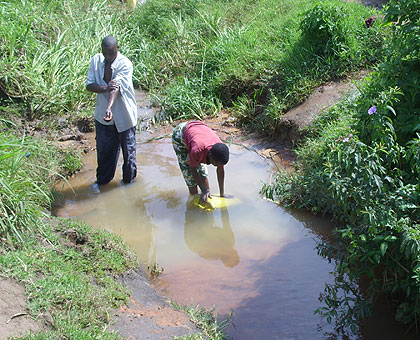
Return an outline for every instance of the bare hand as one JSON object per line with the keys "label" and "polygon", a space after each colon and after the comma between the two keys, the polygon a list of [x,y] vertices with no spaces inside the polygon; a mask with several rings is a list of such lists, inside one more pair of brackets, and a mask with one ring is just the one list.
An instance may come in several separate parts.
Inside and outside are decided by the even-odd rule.
{"label": "bare hand", "polygon": [[108,122],[109,121],[111,120],[113,115],[111,109],[106,109],[105,113],[105,117],[103,119]]}
{"label": "bare hand", "polygon": [[200,198],[201,201],[203,202],[207,202],[208,198],[211,198],[211,195],[209,190],[206,191],[201,193]]}
{"label": "bare hand", "polygon": [[114,90],[118,90],[119,88],[119,84],[113,80],[111,80],[108,84],[106,91],[109,92],[113,91]]}

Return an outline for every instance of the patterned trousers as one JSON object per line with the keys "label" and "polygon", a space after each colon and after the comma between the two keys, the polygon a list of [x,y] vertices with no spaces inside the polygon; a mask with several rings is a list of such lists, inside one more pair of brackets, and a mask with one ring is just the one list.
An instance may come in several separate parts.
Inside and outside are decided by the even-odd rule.
{"label": "patterned trousers", "polygon": [[[189,161],[189,153],[183,138],[185,127],[189,122],[184,122],[177,125],[174,129],[172,136],[172,142],[174,150],[177,156],[179,165],[185,181],[188,187],[192,187],[196,185],[192,175],[190,166]],[[200,177],[208,177],[206,165],[202,164],[201,162],[197,169],[197,172]]]}

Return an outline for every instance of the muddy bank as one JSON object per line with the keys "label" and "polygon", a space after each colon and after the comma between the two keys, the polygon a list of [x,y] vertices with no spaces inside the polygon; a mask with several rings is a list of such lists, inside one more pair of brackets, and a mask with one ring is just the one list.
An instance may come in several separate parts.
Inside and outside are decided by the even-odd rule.
{"label": "muddy bank", "polygon": [[48,327],[48,318],[43,318],[42,314],[38,320],[33,319],[29,314],[27,302],[27,298],[24,287],[15,281],[6,277],[0,276],[0,330],[0,340],[6,340],[12,337],[22,336],[30,332],[35,333],[39,332]]}
{"label": "muddy bank", "polygon": [[315,89],[305,102],[290,110],[279,118],[279,122],[276,128],[277,133],[275,137],[279,143],[292,147],[305,137],[304,129],[312,125],[315,119],[323,113],[328,110],[336,103],[352,93],[356,93],[357,89],[353,82],[361,79],[366,76],[367,71],[362,71],[352,75],[349,79],[340,80],[324,84]]}
{"label": "muddy bank", "polygon": [[120,281],[131,291],[131,295],[129,303],[119,308],[114,314],[116,322],[109,327],[116,331],[122,336],[127,339],[134,340],[165,340],[170,339],[175,336],[183,336],[201,332],[190,320],[189,317],[185,312],[176,310],[161,296],[157,294],[156,290],[149,284],[149,280],[143,270],[140,266],[136,271],[133,271],[123,276]]}

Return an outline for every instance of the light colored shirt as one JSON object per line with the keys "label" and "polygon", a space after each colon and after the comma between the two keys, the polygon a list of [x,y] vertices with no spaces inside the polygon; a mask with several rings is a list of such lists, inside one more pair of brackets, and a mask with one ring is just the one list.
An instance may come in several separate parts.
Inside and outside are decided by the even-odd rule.
{"label": "light colored shirt", "polygon": [[204,123],[200,121],[190,121],[185,127],[183,135],[184,141],[188,150],[189,154],[189,162],[190,166],[194,168],[198,167],[200,163],[209,164],[207,160],[207,156],[210,149],[217,143],[222,143],[220,139],[213,130]]}
{"label": "light colored shirt", "polygon": [[[105,112],[108,104],[109,92],[103,93],[97,93],[94,117],[97,121],[104,125],[115,125],[118,132],[122,132],[137,125],[137,107],[132,80],[133,68],[131,61],[126,57],[118,52],[117,56],[111,65],[112,73],[111,79],[119,84],[119,92],[111,109],[113,118],[108,122],[104,120]],[[87,78],[86,85],[94,83],[101,86],[105,86],[109,85],[104,81],[105,63],[105,59],[102,53],[97,53],[91,60]]]}

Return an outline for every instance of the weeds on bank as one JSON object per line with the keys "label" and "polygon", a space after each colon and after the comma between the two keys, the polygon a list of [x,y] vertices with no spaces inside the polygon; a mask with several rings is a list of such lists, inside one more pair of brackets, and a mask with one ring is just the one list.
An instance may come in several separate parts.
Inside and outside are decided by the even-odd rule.
{"label": "weeds on bank", "polygon": [[[201,329],[206,337],[211,340],[221,340],[228,339],[224,333],[224,329],[231,323],[233,312],[223,321],[218,320],[217,315],[214,314],[214,310],[207,310],[204,308],[198,306],[181,306],[172,301],[171,300],[171,305],[176,309],[185,311],[190,317],[190,319],[197,327]],[[174,340],[202,340],[204,339],[202,334],[193,334],[187,336],[179,337],[175,337]]]}
{"label": "weeds on bank", "polygon": [[55,339],[59,338],[76,339],[90,339],[94,338],[109,339],[118,339],[117,335],[106,330],[106,326],[111,319],[110,310],[119,306],[127,300],[128,293],[124,287],[115,280],[117,276],[137,266],[136,257],[124,244],[121,238],[104,231],[94,231],[85,224],[63,219],[46,220],[43,234],[22,235],[25,241],[18,249],[8,250],[1,248],[0,255],[0,270],[2,274],[16,279],[24,284],[29,298],[29,305],[30,315],[43,319],[46,315],[51,324],[49,329],[38,334],[25,337],[21,339]]}
{"label": "weeds on bank", "polygon": [[160,275],[163,273],[164,269],[164,268],[160,266],[156,263],[155,263],[152,265],[147,266],[147,272],[149,279],[154,280]]}
{"label": "weeds on bank", "polygon": [[[316,213],[331,213],[339,224],[336,234],[340,247],[320,243],[317,249],[321,255],[337,262],[335,283],[327,285],[321,298],[325,306],[318,309],[318,313],[336,321],[339,328],[348,327],[355,329],[361,319],[369,315],[371,306],[380,293],[388,296],[397,320],[417,328],[420,320],[419,290],[420,284],[420,235],[419,231],[420,211],[420,120],[419,116],[420,98],[412,86],[420,81],[419,73],[412,70],[420,65],[420,54],[411,47],[420,42],[419,25],[420,2],[416,0],[402,2],[391,0],[386,9],[385,22],[392,26],[392,38],[389,42],[384,63],[380,64],[363,84],[358,84],[360,94],[338,105],[319,119],[309,132],[310,138],[299,148],[299,170],[291,176],[280,175],[273,185],[264,187],[263,192],[269,197],[287,204],[309,209]],[[361,277],[367,277],[369,281],[367,291],[361,292],[357,284]]]}
{"label": "weeds on bank", "polygon": [[9,131],[0,133],[0,238],[10,244],[16,241],[22,241],[22,234],[28,231],[39,232],[43,230],[43,223],[40,217],[45,216],[44,209],[49,208],[52,202],[51,187],[52,183],[63,173],[76,170],[80,165],[80,158],[72,152],[61,153],[52,147],[50,143],[26,136],[20,131],[18,132],[12,122],[0,118],[0,127]]}

